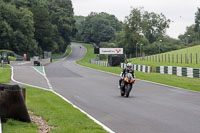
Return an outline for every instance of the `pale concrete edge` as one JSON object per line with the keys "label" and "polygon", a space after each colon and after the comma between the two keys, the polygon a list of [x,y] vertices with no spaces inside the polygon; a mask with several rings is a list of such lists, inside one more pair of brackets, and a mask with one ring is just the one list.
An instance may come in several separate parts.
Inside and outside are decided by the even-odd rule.
{"label": "pale concrete edge", "polygon": [[[178,89],[186,91],[195,93],[199,93],[200,95],[200,92],[192,90],[181,88],[168,85],[163,84],[150,81],[139,79],[135,79],[138,80],[150,83],[163,86],[168,87],[175,88],[173,89]],[[113,75],[118,76],[119,76],[119,75],[109,72],[104,72],[106,71],[99,70],[92,68],[84,66],[81,65],[76,63],[78,65],[82,67],[89,68],[87,69],[95,70],[101,72],[102,72]]]}
{"label": "pale concrete edge", "polygon": [[[16,81],[14,78],[14,73],[13,68],[11,65],[12,71],[11,80],[14,82],[19,84],[28,86],[44,90],[53,92],[55,94],[60,97],[64,100],[70,104],[75,108],[76,108],[86,115],[96,123],[101,126],[104,128],[102,129],[104,129],[110,133],[116,133],[102,123],[100,122],[96,119],[80,108],[75,105],[70,101],[65,98],[56,92],[52,89],[49,89],[45,88],[32,85]],[[42,75],[47,78],[46,75],[47,74]],[[44,70],[44,74],[45,72],[45,68],[43,68]]]}

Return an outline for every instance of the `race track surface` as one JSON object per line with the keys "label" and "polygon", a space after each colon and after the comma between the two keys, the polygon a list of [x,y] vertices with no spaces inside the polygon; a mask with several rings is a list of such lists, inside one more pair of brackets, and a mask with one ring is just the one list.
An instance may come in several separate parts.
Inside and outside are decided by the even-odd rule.
{"label": "race track surface", "polygon": [[119,76],[105,73],[83,67],[75,63],[75,62],[83,57],[86,52],[86,48],[82,47],[81,49],[79,45],[72,44],[72,53],[65,59],[49,65],[45,67],[46,74],[54,90],[91,115],[117,133],[200,133],[200,93],[188,91],[187,90],[164,86],[137,80],[131,93],[129,98],[121,97],[118,85]]}

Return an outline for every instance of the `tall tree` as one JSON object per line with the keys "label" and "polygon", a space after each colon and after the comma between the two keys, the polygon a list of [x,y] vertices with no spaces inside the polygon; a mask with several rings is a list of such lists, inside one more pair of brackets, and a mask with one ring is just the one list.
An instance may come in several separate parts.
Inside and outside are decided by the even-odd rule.
{"label": "tall tree", "polygon": [[126,53],[135,53],[141,45],[146,46],[144,45],[149,45],[166,35],[165,34],[166,29],[167,27],[168,29],[170,20],[166,19],[164,15],[162,14],[156,14],[152,12],[150,13],[146,11],[143,10],[143,8],[133,8],[131,11],[130,15],[125,18],[124,25],[122,31],[122,33],[117,35],[116,44],[117,42],[120,47],[123,43],[123,46],[121,47],[125,48]]}
{"label": "tall tree", "polygon": [[4,1],[0,1],[0,47],[2,49],[9,49],[21,54],[23,53],[27,53],[28,52],[32,54],[36,53],[39,49],[37,43],[34,38],[34,32],[35,28],[34,27],[33,14],[26,8],[21,8],[17,9],[14,5],[7,3],[2,2]]}
{"label": "tall tree", "polygon": [[92,13],[85,18],[85,21],[82,22],[79,30],[81,35],[84,40],[83,41],[96,43],[98,44],[101,42],[113,41],[115,38],[115,33],[120,30],[121,30],[121,24],[117,18],[115,16],[107,14],[108,13]]}

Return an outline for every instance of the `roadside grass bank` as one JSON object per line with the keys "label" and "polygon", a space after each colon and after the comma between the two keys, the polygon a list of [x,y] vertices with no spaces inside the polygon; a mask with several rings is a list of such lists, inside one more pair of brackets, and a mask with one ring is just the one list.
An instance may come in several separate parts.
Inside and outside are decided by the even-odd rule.
{"label": "roadside grass bank", "polygon": [[[137,78],[143,80],[145,80],[154,82],[159,83],[176,87],[187,89],[191,90],[200,91],[200,79],[190,78],[184,77],[180,77],[173,75],[164,74],[154,73],[145,73],[137,71],[135,71],[136,79],[137,81]],[[86,47],[87,48],[87,52],[85,56],[82,60],[78,61],[77,63],[81,65],[95,69],[104,71],[114,73],[119,75],[120,74],[122,69],[119,67],[105,67],[89,63],[90,59],[92,59],[96,58],[96,55],[94,53],[94,49],[92,45],[80,43],[76,43],[76,44],[80,44]]]}
{"label": "roadside grass bank", "polygon": [[11,79],[11,67],[9,65],[5,64],[4,68],[0,67],[0,83],[9,83]]}
{"label": "roadside grass bank", "polygon": [[[98,125],[92,120],[82,113],[77,109],[75,109],[72,105],[68,103],[58,96],[53,93],[49,91],[42,90],[35,88],[29,87],[25,87],[27,92],[27,99],[26,97],[27,108],[32,111],[35,115],[39,115],[40,116],[45,120],[46,120],[49,126],[51,126],[56,127],[49,132],[51,133],[106,133],[106,132],[102,127]],[[37,133],[37,127],[35,124],[29,123],[25,123],[12,120],[10,120],[6,123],[3,123],[3,133]]]}
{"label": "roadside grass bank", "polygon": [[58,61],[62,58],[67,57],[71,52],[71,50],[72,50],[70,46],[68,44],[67,49],[67,51],[65,55],[63,57],[63,54],[53,54],[52,57],[59,57],[60,55],[61,58],[53,59],[52,62],[54,62]]}
{"label": "roadside grass bank", "polygon": [[16,57],[10,56],[10,61],[16,61]]}
{"label": "roadside grass bank", "polygon": [[[135,64],[144,65],[148,65],[153,67],[153,71],[155,72],[156,68],[156,66],[176,66],[185,67],[200,68],[200,45],[198,45],[196,46],[190,47],[182,49],[172,51],[164,53],[148,56],[148,62],[147,60],[147,56],[144,57],[144,60],[141,60],[141,57],[129,59],[130,62]],[[187,63],[187,59],[188,57],[188,61]],[[197,53],[197,58],[196,56]],[[160,62],[159,60],[160,57]]]}

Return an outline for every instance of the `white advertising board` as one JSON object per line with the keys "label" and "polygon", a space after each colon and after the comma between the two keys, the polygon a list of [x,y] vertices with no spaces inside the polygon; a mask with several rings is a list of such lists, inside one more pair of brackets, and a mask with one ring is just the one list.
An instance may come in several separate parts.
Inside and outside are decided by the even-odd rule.
{"label": "white advertising board", "polygon": [[123,48],[100,48],[99,50],[100,52],[98,53],[103,54],[123,54]]}

